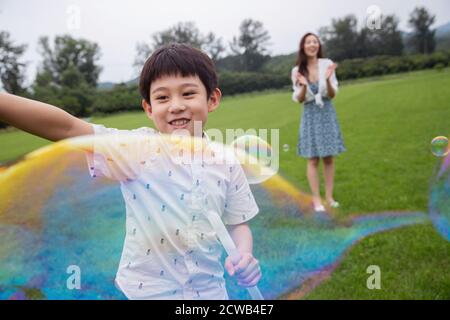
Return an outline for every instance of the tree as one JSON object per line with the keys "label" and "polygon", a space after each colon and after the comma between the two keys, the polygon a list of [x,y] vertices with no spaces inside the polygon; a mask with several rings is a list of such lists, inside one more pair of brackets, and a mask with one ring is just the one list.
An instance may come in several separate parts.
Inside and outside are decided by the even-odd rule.
{"label": "tree", "polygon": [[354,15],[348,15],[340,19],[333,19],[331,27],[324,27],[320,29],[319,34],[322,40],[327,55],[336,60],[341,61],[346,59],[361,58],[379,55],[401,55],[403,51],[403,44],[401,32],[398,28],[399,19],[394,15],[381,16],[381,28],[375,29],[364,27],[359,31],[357,27],[358,21]]}
{"label": "tree", "polygon": [[43,58],[42,68],[39,73],[48,73],[51,77],[52,83],[57,86],[61,85],[63,73],[69,68],[74,68],[78,70],[88,85],[96,87],[97,81],[102,68],[96,64],[100,57],[100,49],[97,44],[84,39],[75,39],[68,35],[58,36],[54,39],[54,47],[51,48],[48,37],[41,37],[38,44]]}
{"label": "tree", "polygon": [[136,47],[137,55],[133,65],[136,69],[140,70],[148,57],[150,56],[153,51],[162,46],[171,43],[181,43],[189,45],[204,51],[215,61],[220,58],[221,54],[226,50],[222,43],[222,39],[217,37],[211,32],[204,36],[196,26],[194,22],[179,22],[179,23],[167,29],[157,32],[152,35],[152,44],[142,43],[138,43]]}
{"label": "tree", "polygon": [[220,59],[222,55],[226,50],[225,46],[223,45],[222,38],[216,38],[216,36],[211,32],[204,37],[202,46],[201,47],[211,58],[214,62],[216,62]]}
{"label": "tree", "polygon": [[409,21],[409,25],[413,28],[413,34],[410,39],[410,43],[413,47],[417,53],[429,54],[434,52],[436,46],[435,33],[436,29],[429,29],[434,24],[435,20],[435,15],[430,14],[425,7],[416,7],[410,15]]}
{"label": "tree", "polygon": [[398,27],[399,19],[394,15],[390,15],[383,17],[381,23],[382,29],[374,31],[378,34],[380,46],[380,50],[378,54],[394,55],[395,56],[402,55],[404,47],[401,32]]}
{"label": "tree", "polygon": [[200,49],[203,42],[201,34],[199,30],[196,26],[194,22],[179,22],[178,24],[168,29],[156,33],[152,35],[153,41],[153,50],[166,44],[174,42],[179,43],[187,44]]}
{"label": "tree", "polygon": [[86,116],[90,112],[94,98],[94,93],[101,68],[96,63],[99,58],[100,50],[97,44],[83,39],[73,39],[70,35],[55,37],[54,46],[52,49],[46,36],[39,40],[39,44],[43,58],[43,63],[36,77],[33,87],[33,98],[53,104],[61,107],[65,110],[76,116]]}
{"label": "tree", "polygon": [[319,34],[323,42],[324,49],[326,50],[327,56],[329,56],[333,59],[338,61],[358,57],[358,49],[359,45],[358,43],[359,37],[357,27],[357,18],[353,15],[348,15],[341,19],[332,19],[331,27],[324,27],[319,30]]}
{"label": "tree", "polygon": [[19,94],[24,92],[23,83],[25,79],[25,73],[26,63],[18,61],[26,49],[27,45],[14,45],[8,32],[2,31],[0,34],[0,80],[5,91],[14,94]]}
{"label": "tree", "polygon": [[370,29],[367,27],[362,28],[358,37],[358,51],[357,57],[368,57],[378,55],[390,55],[397,56],[403,54],[403,44],[401,32],[398,28],[399,19],[394,15],[389,15],[381,18],[381,29]]}
{"label": "tree", "polygon": [[244,19],[239,27],[240,33],[238,37],[233,37],[233,40],[230,44],[231,51],[236,55],[242,57],[242,66],[244,71],[259,71],[262,66],[269,58],[267,46],[268,48],[270,37],[268,31],[265,30],[262,22],[249,19]]}

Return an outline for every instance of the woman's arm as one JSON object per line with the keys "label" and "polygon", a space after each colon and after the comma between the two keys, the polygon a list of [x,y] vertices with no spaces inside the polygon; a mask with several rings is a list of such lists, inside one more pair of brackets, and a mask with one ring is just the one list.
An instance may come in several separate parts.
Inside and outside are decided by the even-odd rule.
{"label": "woman's arm", "polygon": [[336,64],[332,62],[331,63],[328,67],[325,74],[327,90],[327,94],[329,98],[333,99],[335,97],[337,90],[337,81],[335,73],[335,69],[337,68],[337,64]]}
{"label": "woman's arm", "polygon": [[297,88],[301,87],[300,88],[300,90],[298,94],[294,97],[299,103],[303,103],[305,101],[307,89],[307,81],[306,79],[301,73],[297,72],[295,79],[294,87]]}
{"label": "woman's arm", "polygon": [[301,87],[300,91],[296,97],[296,98],[299,103],[303,103],[305,101],[307,88],[306,85],[301,85]]}
{"label": "woman's arm", "polygon": [[327,90],[327,94],[330,99],[333,99],[335,97],[336,93],[331,81],[331,77],[326,80]]}
{"label": "woman's arm", "polygon": [[94,134],[92,126],[88,123],[71,115],[63,110],[52,105],[6,93],[0,93],[0,120],[20,129],[35,135],[52,141],[56,141],[71,137],[83,135]]}

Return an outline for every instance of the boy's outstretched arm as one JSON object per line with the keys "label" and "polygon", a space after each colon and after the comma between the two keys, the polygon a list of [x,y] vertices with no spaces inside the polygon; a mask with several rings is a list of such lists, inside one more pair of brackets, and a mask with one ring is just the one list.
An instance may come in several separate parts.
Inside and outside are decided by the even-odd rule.
{"label": "boy's outstretched arm", "polygon": [[76,136],[92,134],[94,133],[92,126],[88,123],[71,115],[63,110],[52,105],[21,97],[6,93],[0,93],[0,121],[5,122],[15,127],[32,134],[52,141],[56,141]]}
{"label": "boy's outstretched arm", "polygon": [[245,287],[251,287],[257,284],[261,277],[261,272],[258,260],[254,258],[252,253],[253,249],[253,241],[251,231],[247,223],[244,223],[236,225],[227,225],[227,229],[241,255],[240,259],[233,260],[234,257],[228,256],[225,261],[225,268],[231,276],[235,276],[238,280],[238,284]]}

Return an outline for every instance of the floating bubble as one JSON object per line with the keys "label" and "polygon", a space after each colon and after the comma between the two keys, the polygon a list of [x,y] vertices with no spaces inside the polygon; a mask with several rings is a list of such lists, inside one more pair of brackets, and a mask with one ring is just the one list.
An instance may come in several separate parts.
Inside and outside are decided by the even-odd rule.
{"label": "floating bubble", "polygon": [[283,150],[284,152],[288,152],[289,150],[289,145],[288,144],[284,144],[283,146]]}
{"label": "floating bubble", "polygon": [[431,142],[431,150],[434,155],[439,157],[443,157],[446,156],[449,152],[449,142],[447,137],[442,136],[438,136],[438,137],[433,138]]}
{"label": "floating bubble", "polygon": [[269,144],[263,139],[254,135],[243,135],[232,142],[231,146],[234,150],[239,161],[246,173],[247,179],[250,184],[256,184],[261,183],[272,177],[276,173],[272,168],[273,160],[276,155]]}
{"label": "floating bubble", "polygon": [[[181,206],[191,213],[198,206],[211,204],[210,190],[196,188],[197,184],[179,187],[172,180],[186,164],[177,164],[175,158],[181,147],[191,151],[192,139],[186,139],[176,144],[164,138],[129,136],[120,137],[104,135],[93,137],[88,136],[63,141],[38,150],[0,172],[0,299],[126,299],[113,283],[120,259],[125,233],[125,205],[119,182],[124,183],[144,172],[162,170],[154,167],[154,157],[167,157],[167,163],[174,160],[174,167],[170,176],[164,173],[164,179],[152,179],[147,185],[149,192],[160,183],[173,183],[173,190],[184,189],[176,203],[166,203],[161,209],[161,222],[174,206]],[[254,255],[260,262],[263,276],[258,286],[267,300],[283,297],[298,298],[287,294],[302,287],[306,280],[315,279],[319,274],[329,276],[349,248],[365,236],[390,229],[429,221],[427,215],[419,212],[395,212],[375,213],[339,221],[329,215],[317,216],[308,210],[311,197],[291,184],[277,173],[264,181],[257,174],[249,177],[263,183],[250,186],[261,212],[249,222],[254,240]],[[110,179],[92,177],[86,161],[86,152],[92,152],[93,144],[108,162]],[[67,268],[74,265],[81,269],[81,289],[69,290],[66,285],[68,276]],[[248,292],[225,274],[230,299],[249,299]],[[260,156],[251,149],[253,145],[265,144],[250,137],[243,139],[245,148],[254,159]],[[265,159],[257,164],[269,167]],[[189,205],[191,196],[198,200]],[[204,169],[213,164],[206,161]],[[442,202],[433,202],[439,208]],[[207,161],[212,153],[206,153]],[[271,148],[266,144],[267,153]],[[439,189],[447,186],[439,184]]]}
{"label": "floating bubble", "polygon": [[429,206],[430,216],[433,223],[438,232],[447,240],[450,241],[450,164],[450,153],[443,160],[437,176],[433,179],[433,183],[430,191]]}

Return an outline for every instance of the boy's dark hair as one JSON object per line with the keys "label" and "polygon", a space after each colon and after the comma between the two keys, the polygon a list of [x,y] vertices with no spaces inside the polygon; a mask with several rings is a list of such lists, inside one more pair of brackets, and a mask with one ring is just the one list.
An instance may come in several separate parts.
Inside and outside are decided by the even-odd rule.
{"label": "boy's dark hair", "polygon": [[150,105],[150,87],[153,81],[163,76],[180,75],[183,77],[196,75],[199,77],[206,89],[208,100],[213,91],[217,88],[218,83],[216,70],[213,62],[206,54],[199,50],[185,44],[171,43],[158,48],[147,60],[144,65],[140,76],[139,87],[141,96]]}

